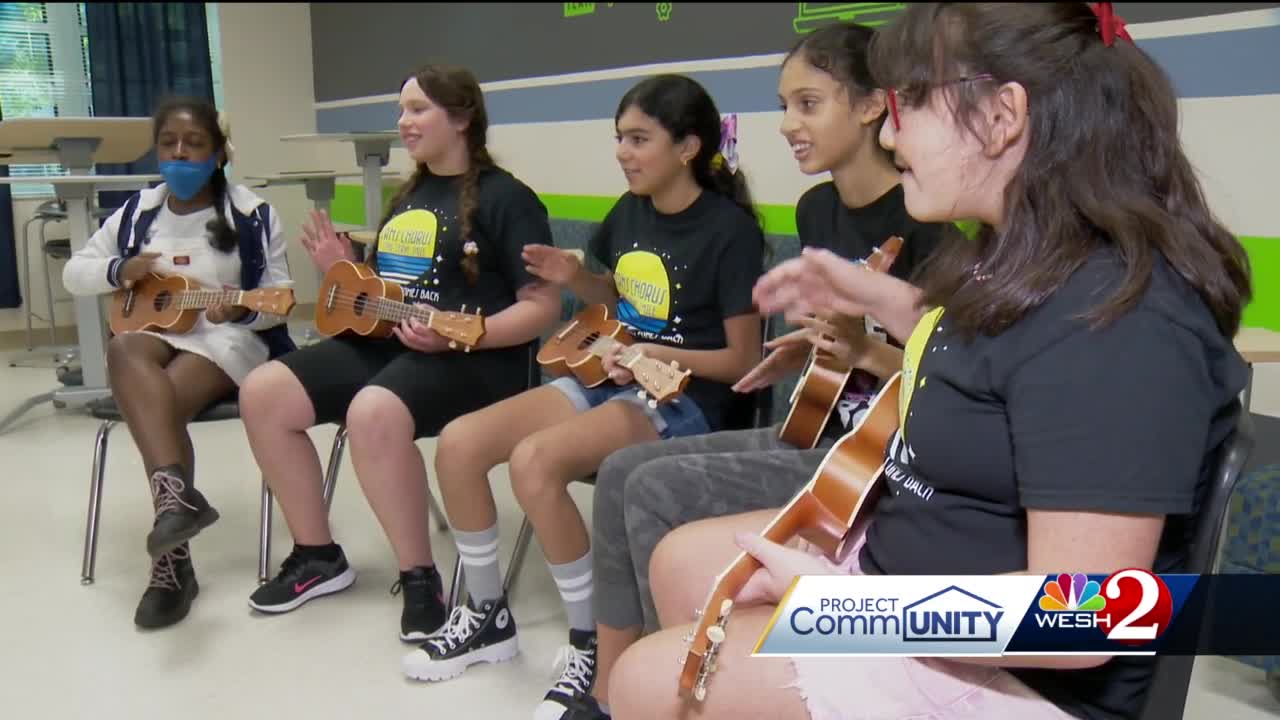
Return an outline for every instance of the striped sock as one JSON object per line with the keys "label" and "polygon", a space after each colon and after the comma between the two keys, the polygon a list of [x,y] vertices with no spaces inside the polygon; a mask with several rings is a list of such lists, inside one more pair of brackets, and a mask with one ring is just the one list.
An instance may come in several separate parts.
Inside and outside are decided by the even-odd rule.
{"label": "striped sock", "polygon": [[592,598],[592,555],[589,549],[584,556],[570,563],[558,565],[549,563],[549,566],[565,605],[570,627],[575,630],[594,632],[596,628],[593,611]]}
{"label": "striped sock", "polygon": [[480,532],[467,532],[455,529],[453,533],[461,561],[464,567],[466,587],[473,600],[478,604],[488,600],[496,600],[502,596],[502,581],[498,559],[498,528],[496,524]]}

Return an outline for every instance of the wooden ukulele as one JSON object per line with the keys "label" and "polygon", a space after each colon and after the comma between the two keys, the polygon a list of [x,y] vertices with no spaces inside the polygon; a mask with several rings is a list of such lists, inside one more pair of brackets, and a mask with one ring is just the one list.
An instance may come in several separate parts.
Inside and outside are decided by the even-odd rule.
{"label": "wooden ukulele", "polygon": [[[876,397],[857,425],[831,448],[813,477],[765,528],[762,537],[782,545],[799,536],[839,560],[852,548],[845,545],[859,536],[884,489],[883,476],[888,445],[899,426],[899,410],[901,374],[896,372]],[[726,626],[735,598],[761,564],[752,556],[743,552],[717,577],[703,606],[697,613],[698,625],[685,639],[689,649],[681,661],[682,669],[679,681],[679,695],[701,701],[706,697],[708,679],[716,668],[716,659],[726,635]]]}
{"label": "wooden ukulele", "polygon": [[[810,353],[805,367],[790,398],[791,408],[779,434],[780,439],[798,448],[809,449],[815,447],[845,387],[855,368],[846,365],[830,354],[815,347]],[[861,266],[877,272],[887,272],[899,253],[903,243],[902,237],[892,236],[881,246],[874,249],[868,259],[860,261]]]}
{"label": "wooden ukulele", "polygon": [[177,275],[164,276],[152,273],[144,277],[131,288],[118,290],[113,295],[109,316],[109,327],[114,334],[136,331],[155,331],[173,334],[185,334],[195,326],[202,310],[219,305],[229,305],[277,315],[289,315],[295,304],[294,291],[288,288],[264,288],[252,290],[217,290],[203,289],[185,276]]}
{"label": "wooden ukulele", "polygon": [[[586,387],[595,387],[609,380],[601,359],[617,345],[631,346],[634,341],[621,322],[609,317],[609,308],[601,303],[585,308],[560,330],[545,341],[537,356],[537,361],[553,375],[562,376],[573,375]],[[619,364],[631,371],[636,381],[643,389],[639,394],[642,399],[648,397],[650,407],[669,401],[684,390],[690,380],[690,372],[679,368],[677,362],[665,363],[645,356],[637,349],[628,347],[620,356]]]}
{"label": "wooden ukulele", "polygon": [[476,313],[456,312],[434,311],[423,306],[404,303],[402,289],[398,284],[381,279],[369,266],[341,259],[328,270],[321,285],[316,309],[315,326],[321,334],[332,337],[344,333],[380,338],[390,337],[395,327],[404,320],[415,319],[451,341],[449,347],[456,350],[460,344],[464,352],[469,352],[485,334],[484,321],[477,308]]}

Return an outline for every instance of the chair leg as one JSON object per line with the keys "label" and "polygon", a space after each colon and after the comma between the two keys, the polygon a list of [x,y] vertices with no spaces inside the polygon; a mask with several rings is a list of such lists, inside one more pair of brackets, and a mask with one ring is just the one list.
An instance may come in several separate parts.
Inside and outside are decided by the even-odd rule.
{"label": "chair leg", "polygon": [[508,598],[509,603],[513,593],[513,589],[524,561],[528,545],[533,533],[531,525],[526,515],[522,522],[503,583],[503,589]]}
{"label": "chair leg", "polygon": [[434,517],[441,532],[448,532],[450,528],[448,522],[447,517],[442,509],[439,505],[434,495],[428,489],[429,517]]}
{"label": "chair leg", "polygon": [[89,585],[94,583],[100,514],[100,505],[109,435],[116,421],[105,420],[97,433],[91,473],[91,480],[82,563],[82,585]]}
{"label": "chair leg", "polygon": [[46,248],[46,228],[48,221],[41,222],[40,231],[42,266],[44,274],[46,295],[46,303],[51,346],[56,346],[56,314],[52,284],[49,269],[49,254]]}
{"label": "chair leg", "polygon": [[453,578],[448,599],[448,608],[451,610],[460,604],[465,593],[465,579],[460,554],[456,559],[453,574]]}
{"label": "chair leg", "polygon": [[347,436],[345,425],[340,425],[335,436],[322,488],[326,511],[327,513],[330,508],[336,484],[336,479],[341,467]]}
{"label": "chair leg", "polygon": [[23,301],[25,313],[26,346],[28,350],[33,350],[35,346],[33,340],[33,314],[32,293],[30,281],[29,246],[31,224],[39,220],[38,216],[34,216],[25,223],[23,228],[22,255],[22,268],[23,272],[22,291],[24,295]]}
{"label": "chair leg", "polygon": [[271,532],[273,509],[273,502],[271,490],[263,476],[261,495],[260,524],[260,539],[258,577],[259,585],[269,581]]}

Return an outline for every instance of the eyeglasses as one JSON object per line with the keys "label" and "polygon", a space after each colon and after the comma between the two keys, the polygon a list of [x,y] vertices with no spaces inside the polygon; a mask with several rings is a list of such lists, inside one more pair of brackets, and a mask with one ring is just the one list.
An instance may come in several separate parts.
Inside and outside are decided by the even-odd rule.
{"label": "eyeglasses", "polygon": [[[891,118],[896,132],[901,130],[899,110],[900,105],[899,92],[896,88],[890,88],[885,91]],[[982,80],[994,80],[994,76],[988,73],[985,73],[973,76],[966,76],[943,82],[935,87],[945,87],[957,83]]]}

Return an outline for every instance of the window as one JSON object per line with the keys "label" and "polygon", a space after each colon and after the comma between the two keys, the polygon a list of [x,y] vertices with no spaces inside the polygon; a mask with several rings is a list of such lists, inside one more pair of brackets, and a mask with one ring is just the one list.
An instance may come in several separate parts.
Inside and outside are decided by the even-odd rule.
{"label": "window", "polygon": [[[93,113],[85,3],[26,3],[0,2],[0,105],[4,119],[35,117],[93,117]],[[222,108],[222,73],[217,4],[205,3],[208,26],[208,51],[211,59],[215,98],[218,107]],[[8,166],[11,177],[65,174],[60,164]],[[22,184],[10,186],[14,198],[51,197],[55,194],[51,185]]]}
{"label": "window", "polygon": [[[92,116],[86,23],[83,3],[2,3],[0,7],[0,105],[5,119],[31,117]],[[10,165],[10,176],[60,174],[64,172],[59,164],[44,165]],[[53,196],[52,185],[11,185],[13,197]]]}

